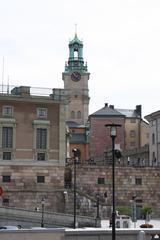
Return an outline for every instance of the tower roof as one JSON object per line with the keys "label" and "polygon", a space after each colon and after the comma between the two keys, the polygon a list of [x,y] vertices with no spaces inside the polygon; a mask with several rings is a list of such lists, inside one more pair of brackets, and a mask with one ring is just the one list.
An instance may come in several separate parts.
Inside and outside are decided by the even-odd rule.
{"label": "tower roof", "polygon": [[82,45],[83,45],[83,42],[78,39],[77,34],[76,32],[75,35],[74,39],[69,42],[69,45],[71,45],[76,43]]}

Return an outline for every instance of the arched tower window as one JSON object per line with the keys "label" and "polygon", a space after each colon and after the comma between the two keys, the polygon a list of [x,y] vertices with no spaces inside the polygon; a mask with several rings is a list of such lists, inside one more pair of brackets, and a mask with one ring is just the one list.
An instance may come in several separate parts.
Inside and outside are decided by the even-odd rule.
{"label": "arched tower window", "polygon": [[77,114],[77,118],[80,119],[81,117],[81,111],[78,111]]}
{"label": "arched tower window", "polygon": [[74,59],[78,59],[78,50],[74,50]]}
{"label": "arched tower window", "polygon": [[74,119],[75,117],[75,112],[73,111],[71,111],[71,118]]}

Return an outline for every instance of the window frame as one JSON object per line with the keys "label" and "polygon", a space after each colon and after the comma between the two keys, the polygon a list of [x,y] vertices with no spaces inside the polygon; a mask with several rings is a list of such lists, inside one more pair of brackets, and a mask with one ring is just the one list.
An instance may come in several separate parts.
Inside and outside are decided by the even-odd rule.
{"label": "window frame", "polygon": [[37,127],[36,130],[36,149],[39,150],[46,150],[47,148],[47,135],[48,133],[47,128],[45,128]]}
{"label": "window frame", "polygon": [[48,110],[49,109],[45,108],[38,107],[37,110],[37,117],[41,119],[47,119],[48,111]]}
{"label": "window frame", "polygon": [[98,177],[97,179],[97,183],[98,185],[102,185],[103,184],[104,186],[105,182],[105,178],[103,177]]}
{"label": "window frame", "polygon": [[140,177],[135,177],[135,185],[137,185],[141,186],[142,184],[142,178]]}
{"label": "window frame", "polygon": [[12,149],[13,147],[13,127],[9,126],[2,126],[2,148],[5,149]]}
{"label": "window frame", "polygon": [[37,178],[37,183],[45,183],[45,176],[43,175],[38,175]]}
{"label": "window frame", "polygon": [[11,182],[11,176],[9,175],[2,175],[2,182],[8,183]]}
{"label": "window frame", "polygon": [[[13,117],[13,106],[10,106],[10,105],[5,105],[2,107],[2,115],[3,117]],[[5,112],[6,109],[8,109],[7,111]],[[10,110],[9,109],[10,109]],[[9,110],[9,111],[8,110]]]}

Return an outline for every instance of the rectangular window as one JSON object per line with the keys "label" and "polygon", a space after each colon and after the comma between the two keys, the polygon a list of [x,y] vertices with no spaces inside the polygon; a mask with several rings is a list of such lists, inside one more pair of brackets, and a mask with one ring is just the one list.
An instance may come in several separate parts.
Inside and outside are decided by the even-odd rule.
{"label": "rectangular window", "polygon": [[136,136],[135,131],[136,130],[131,130],[130,133],[130,137],[135,137]]}
{"label": "rectangular window", "polygon": [[136,176],[135,180],[135,184],[138,185],[142,185],[142,178],[137,177],[139,178],[137,178]]}
{"label": "rectangular window", "polygon": [[2,148],[12,148],[13,144],[13,128],[11,127],[3,127],[2,130]]}
{"label": "rectangular window", "polygon": [[46,160],[45,154],[46,155],[44,152],[40,152],[38,153],[37,154],[37,160],[42,161]]}
{"label": "rectangular window", "polygon": [[155,143],[155,134],[153,132],[152,137],[152,145],[156,144]]}
{"label": "rectangular window", "polygon": [[47,108],[37,108],[37,117],[40,118],[47,118]]}
{"label": "rectangular window", "polygon": [[3,106],[3,113],[2,111],[3,117],[12,117],[13,115],[13,107],[11,106]]}
{"label": "rectangular window", "polygon": [[99,177],[98,180],[98,184],[105,184],[105,178],[101,177]]}
{"label": "rectangular window", "polygon": [[44,183],[45,181],[45,176],[37,176],[37,183]]}
{"label": "rectangular window", "polygon": [[9,175],[6,175],[2,176],[2,181],[5,182],[10,182],[11,181],[11,177]]}
{"label": "rectangular window", "polygon": [[3,198],[2,201],[2,205],[5,206],[9,206],[9,198]]}
{"label": "rectangular window", "polygon": [[37,128],[36,133],[36,148],[39,149],[46,149],[47,143],[47,129]]}
{"label": "rectangular window", "polygon": [[3,160],[11,160],[11,152],[3,152]]}

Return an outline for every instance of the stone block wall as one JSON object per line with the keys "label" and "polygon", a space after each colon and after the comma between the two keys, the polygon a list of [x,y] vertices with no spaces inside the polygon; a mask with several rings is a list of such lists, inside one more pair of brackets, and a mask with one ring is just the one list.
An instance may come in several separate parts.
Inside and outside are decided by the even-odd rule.
{"label": "stone block wall", "polygon": [[[136,203],[140,214],[140,210],[144,205],[149,204],[152,208],[152,217],[160,217],[160,201],[159,203],[160,194],[158,188],[160,184],[160,178],[159,167],[119,167],[115,166],[115,200],[116,206],[130,206],[131,202],[133,196],[136,196]],[[85,194],[90,197],[87,197],[91,199],[96,199],[96,194],[99,193],[101,197],[102,201],[102,205],[107,207],[111,209],[112,203],[112,166],[77,166],[77,191],[82,192],[84,196]],[[104,199],[104,193],[107,193],[107,198]],[[98,182],[99,178],[105,182]]]}

